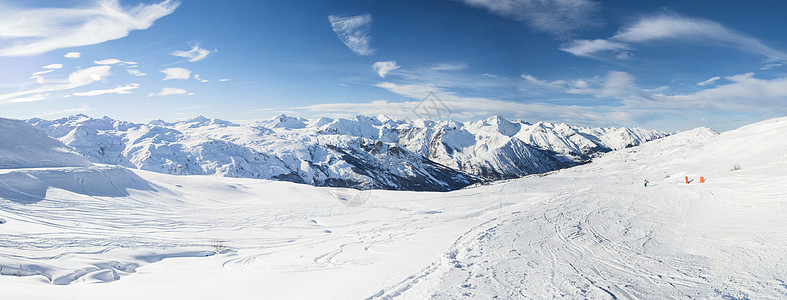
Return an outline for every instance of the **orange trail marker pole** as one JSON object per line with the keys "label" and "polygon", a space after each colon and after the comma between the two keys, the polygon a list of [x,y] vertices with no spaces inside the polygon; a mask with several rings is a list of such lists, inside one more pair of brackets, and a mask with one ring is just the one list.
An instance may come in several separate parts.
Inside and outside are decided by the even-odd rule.
{"label": "orange trail marker pole", "polygon": [[704,182],[704,177],[700,177],[700,183],[704,183],[705,181]]}
{"label": "orange trail marker pole", "polygon": [[685,178],[686,185],[687,184],[689,184],[689,180],[687,175]]}

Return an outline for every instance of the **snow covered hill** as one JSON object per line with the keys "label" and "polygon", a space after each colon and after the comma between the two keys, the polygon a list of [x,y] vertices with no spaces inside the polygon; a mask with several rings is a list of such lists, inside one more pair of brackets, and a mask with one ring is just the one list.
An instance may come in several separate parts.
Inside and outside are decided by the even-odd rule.
{"label": "snow covered hill", "polygon": [[449,192],[369,191],[357,205],[347,205],[348,189],[310,186],[276,181],[208,176],[175,176],[139,170],[130,171],[144,181],[121,189],[119,194],[91,192],[92,187],[116,184],[78,180],[55,185],[67,172],[40,179],[48,185],[44,198],[32,203],[0,197],[0,291],[4,298],[21,299],[157,299],[360,299],[567,298],[571,299],[670,298],[775,299],[787,297],[787,235],[784,230],[787,226],[787,138],[787,117],[765,121],[721,134],[702,127],[634,147],[607,153],[590,163],[550,173]]}
{"label": "snow covered hill", "polygon": [[0,118],[0,169],[46,167],[85,167],[93,164],[78,153],[74,151],[60,142],[51,138],[45,133],[29,125],[22,121]]}
{"label": "snow covered hill", "polygon": [[242,125],[222,120],[199,117],[175,123],[155,121],[143,125],[108,118],[96,119],[81,115],[51,121],[34,118],[27,121],[80,152],[93,162],[118,165],[168,174],[208,175],[279,180],[322,186],[351,187],[365,189],[423,190],[445,191],[458,189],[481,181],[516,178],[530,174],[541,173],[576,165],[602,153],[636,145],[666,136],[663,132],[633,128],[586,128],[540,122],[535,124],[518,121],[509,121],[497,115],[486,120],[464,123],[452,121],[424,121],[408,122],[380,116],[373,117],[359,116],[352,119],[336,119],[322,118],[310,120],[282,115],[273,119]]}
{"label": "snow covered hill", "polygon": [[[787,117],[765,121],[720,134],[706,128],[698,128],[636,147],[610,153],[590,164],[564,170],[543,178],[526,178],[511,185],[528,186],[551,195],[549,199],[527,209],[513,211],[510,217],[494,225],[478,228],[461,237],[436,265],[389,288],[381,296],[398,295],[404,298],[424,298],[458,299],[469,296],[481,298],[665,298],[778,299],[787,297],[787,236],[783,229],[787,224],[787,139]],[[642,186],[645,179],[651,181],[648,187]]]}
{"label": "snow covered hill", "polygon": [[127,189],[149,190],[153,188],[147,182],[125,168],[116,166],[96,166],[84,157],[59,141],[54,139],[23,121],[0,118],[0,198],[21,203],[34,203],[45,199],[49,190],[53,188],[66,190],[75,193],[84,195],[114,197],[128,196]]}

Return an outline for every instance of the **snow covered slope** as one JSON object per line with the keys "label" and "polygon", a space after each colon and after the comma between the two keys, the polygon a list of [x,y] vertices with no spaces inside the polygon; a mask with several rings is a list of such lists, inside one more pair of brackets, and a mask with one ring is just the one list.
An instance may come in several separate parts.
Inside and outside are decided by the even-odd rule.
{"label": "snow covered slope", "polygon": [[59,141],[54,139],[23,121],[0,118],[0,198],[24,204],[34,203],[45,199],[50,189],[60,189],[83,195],[113,197],[127,196],[130,188],[148,190],[152,188],[147,182],[123,167],[107,166],[96,166],[84,157]]}
{"label": "snow covered slope", "polygon": [[107,118],[95,119],[82,115],[50,121],[32,118],[28,122],[69,145],[96,163],[112,164],[163,173],[186,175],[210,175],[281,180],[314,185],[403,190],[453,190],[481,181],[516,178],[530,174],[546,172],[575,165],[601,153],[636,145],[665,136],[663,132],[623,128],[580,128],[563,124],[511,122],[499,116],[476,122],[428,121],[407,122],[380,116],[373,117],[359,116],[352,119],[337,119],[321,118],[314,120],[281,116],[268,120],[245,125],[201,117],[174,123],[155,121],[148,124],[136,124]]}
{"label": "snow covered slope", "polygon": [[[720,134],[701,128],[605,155],[588,164],[536,176],[444,193],[373,190],[355,195],[363,199],[347,206],[350,190],[253,179],[200,176],[174,176],[137,170],[133,172],[151,184],[125,190],[126,195],[92,195],[75,189],[51,188],[43,200],[29,204],[0,198],[0,257],[2,295],[14,299],[103,299],[110,295],[114,299],[328,299],[599,298],[680,298],[773,299],[787,297],[787,233],[787,204],[783,195],[787,195],[787,118],[766,121]],[[695,181],[685,185],[685,175]]]}
{"label": "snow covered slope", "polygon": [[[398,295],[404,298],[464,298],[469,296],[481,298],[707,298],[740,299],[763,298],[774,299],[787,297],[787,235],[783,229],[787,224],[787,186],[787,117],[762,122],[720,134],[703,127],[636,147],[611,153],[589,164],[570,169],[542,178],[528,178],[512,185],[526,185],[551,195],[550,199],[528,209],[513,212],[510,217],[492,226],[476,229],[462,236],[436,264],[411,279],[404,280],[380,295]],[[642,185],[645,178],[651,182],[647,188]],[[684,183],[687,175],[692,184]],[[707,182],[698,183],[701,176]]]}
{"label": "snow covered slope", "polygon": [[19,168],[48,167],[84,167],[93,164],[85,158],[62,143],[50,137],[45,133],[27,124],[23,121],[0,118],[0,169]]}

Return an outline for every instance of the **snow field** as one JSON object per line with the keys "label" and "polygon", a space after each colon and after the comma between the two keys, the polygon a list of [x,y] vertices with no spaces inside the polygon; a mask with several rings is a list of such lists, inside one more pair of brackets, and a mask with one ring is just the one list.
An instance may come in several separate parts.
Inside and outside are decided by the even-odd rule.
{"label": "snow field", "polygon": [[[0,194],[0,217],[8,221],[0,226],[0,295],[15,299],[111,298],[266,299],[318,298],[338,299],[505,298],[787,298],[787,244],[785,204],[787,169],[787,118],[766,121],[719,135],[701,128],[605,155],[592,163],[551,173],[445,193],[423,192],[371,191],[361,205],[348,205],[348,190],[260,180],[201,176],[173,176],[143,171],[121,172],[105,166],[76,169],[5,170],[0,175],[33,176],[45,189],[42,199],[14,199]],[[213,243],[222,240],[228,249],[215,253]],[[685,175],[696,180],[691,184],[681,183]],[[698,176],[707,177],[707,183],[698,184]],[[651,180],[648,188],[641,186],[644,179]]]}

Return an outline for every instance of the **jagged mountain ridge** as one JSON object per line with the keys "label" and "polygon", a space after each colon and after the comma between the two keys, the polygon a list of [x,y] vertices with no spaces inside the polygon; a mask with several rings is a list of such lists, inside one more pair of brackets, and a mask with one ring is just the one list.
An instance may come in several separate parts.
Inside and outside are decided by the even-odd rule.
{"label": "jagged mountain ridge", "polygon": [[521,121],[508,121],[500,116],[469,122],[421,120],[415,121],[396,120],[383,116],[357,116],[352,119],[338,119],[322,118],[311,120],[283,115],[267,120],[241,124],[202,117],[171,123],[158,120],[143,124],[115,120],[107,117],[96,119],[82,114],[55,120],[31,119],[27,122],[70,146],[93,162],[118,165],[163,173],[189,175],[210,175],[281,180],[314,185],[404,190],[447,191],[484,181],[507,179],[569,167],[586,161],[602,153],[635,145],[666,136],[663,132],[634,128],[588,128],[542,122],[532,124]]}

